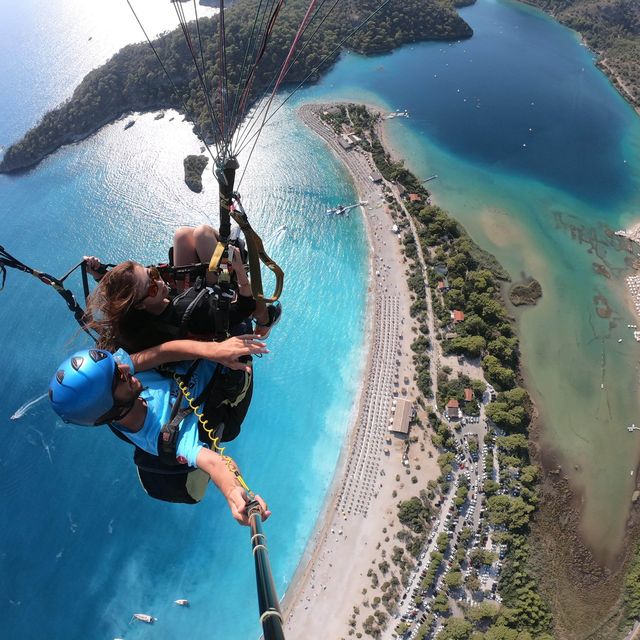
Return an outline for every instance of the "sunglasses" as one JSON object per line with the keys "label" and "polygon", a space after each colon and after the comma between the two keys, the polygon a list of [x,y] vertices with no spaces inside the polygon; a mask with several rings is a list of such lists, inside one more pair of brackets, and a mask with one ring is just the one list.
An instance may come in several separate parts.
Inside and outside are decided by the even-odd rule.
{"label": "sunglasses", "polygon": [[155,267],[147,267],[147,273],[149,277],[149,282],[147,286],[147,290],[145,295],[136,302],[139,303],[150,297],[154,297],[158,294],[159,288],[158,282],[162,280],[159,270]]}
{"label": "sunglasses", "polygon": [[112,392],[114,392],[119,383],[124,382],[128,382],[132,376],[130,372],[120,368],[119,366],[116,366],[113,379],[112,386]]}
{"label": "sunglasses", "polygon": [[[134,400],[123,405],[117,403],[108,411],[97,420],[95,424],[102,424],[112,422],[117,422],[125,417],[132,409],[135,403],[135,398]],[[123,382],[127,383],[131,379],[132,375],[131,373],[116,366],[114,373],[112,385],[112,395],[115,395],[115,391],[119,384]]]}

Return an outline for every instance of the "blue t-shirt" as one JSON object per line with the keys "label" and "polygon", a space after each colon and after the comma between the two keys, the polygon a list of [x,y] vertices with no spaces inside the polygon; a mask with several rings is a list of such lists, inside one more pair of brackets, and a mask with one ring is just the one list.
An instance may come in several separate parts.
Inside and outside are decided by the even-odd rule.
{"label": "blue t-shirt", "polygon": [[[145,388],[139,396],[147,402],[147,411],[143,427],[135,433],[120,429],[136,446],[153,455],[158,455],[158,439],[162,426],[169,421],[172,408],[178,395],[178,385],[174,379],[162,375],[153,369],[135,374]],[[180,426],[177,448],[177,457],[185,459],[189,465],[195,467],[197,455],[203,446],[208,446],[200,440],[198,430],[198,420],[193,411],[183,419]],[[203,360],[197,366],[190,379],[188,388],[191,396],[195,398],[202,392],[214,373],[218,364]],[[178,374],[185,373],[191,364],[189,361],[173,365]],[[187,407],[187,402],[183,398],[181,408]]]}

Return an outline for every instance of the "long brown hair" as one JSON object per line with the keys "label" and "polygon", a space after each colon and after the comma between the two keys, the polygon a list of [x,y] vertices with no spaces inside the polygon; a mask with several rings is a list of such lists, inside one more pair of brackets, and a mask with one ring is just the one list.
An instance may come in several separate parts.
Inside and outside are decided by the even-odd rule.
{"label": "long brown hair", "polygon": [[137,283],[135,277],[134,268],[138,263],[131,261],[126,261],[117,265],[105,274],[92,294],[88,297],[87,306],[88,326],[99,334],[98,347],[112,351],[120,347],[127,347],[123,343],[124,328],[127,323],[127,317],[131,312],[135,312],[135,305],[139,295],[136,289]]}

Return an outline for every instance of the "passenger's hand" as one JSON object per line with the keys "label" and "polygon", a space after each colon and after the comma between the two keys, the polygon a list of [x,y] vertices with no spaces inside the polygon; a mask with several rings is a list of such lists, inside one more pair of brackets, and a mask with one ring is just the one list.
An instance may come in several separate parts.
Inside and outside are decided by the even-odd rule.
{"label": "passenger's hand", "polygon": [[260,341],[257,336],[250,334],[229,338],[221,342],[203,343],[207,352],[204,357],[219,363],[231,369],[238,370],[243,370],[247,372],[251,371],[251,363],[241,361],[241,358],[246,356],[269,353],[265,343]]}
{"label": "passenger's hand", "polygon": [[246,510],[246,506],[249,500],[245,490],[239,486],[235,486],[226,497],[233,517],[238,523],[244,526],[248,526],[249,522]]}
{"label": "passenger's hand", "polygon": [[97,281],[101,279],[104,274],[99,271],[102,265],[101,261],[97,257],[93,256],[84,256],[83,259],[86,265],[86,269],[89,274]]}

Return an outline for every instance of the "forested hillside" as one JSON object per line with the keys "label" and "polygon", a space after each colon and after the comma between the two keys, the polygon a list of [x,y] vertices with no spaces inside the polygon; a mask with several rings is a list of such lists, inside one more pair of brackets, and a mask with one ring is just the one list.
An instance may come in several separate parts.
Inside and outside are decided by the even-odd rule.
{"label": "forested hillside", "polygon": [[[99,68],[89,73],[75,90],[70,99],[49,113],[18,142],[8,149],[0,165],[0,172],[9,172],[30,167],[61,146],[85,138],[102,126],[129,112],[175,107],[193,121],[196,133],[204,138],[211,133],[212,127],[207,108],[182,31],[177,29],[154,40],[154,46],[178,89],[180,96],[176,94],[147,43],[126,46]],[[454,5],[469,3],[465,0],[391,0],[368,24],[345,44],[347,48],[367,55],[388,51],[402,44],[428,39],[445,40],[471,37],[473,31],[456,13]],[[349,0],[337,3],[336,9],[329,14],[311,43],[291,68],[285,81],[296,85],[310,74],[313,80],[335,63],[340,54],[339,43],[381,4],[378,0]],[[255,77],[249,103],[261,95],[279,69],[285,57],[307,7],[306,0],[290,0],[284,4]],[[254,20],[257,3],[251,0],[237,0],[225,13],[227,52],[226,94],[233,99],[242,80],[243,58]],[[215,88],[219,83],[217,18],[200,20],[207,79]],[[192,40],[198,43],[198,34],[192,24]]]}
{"label": "forested hillside", "polygon": [[521,0],[546,11],[559,21],[580,33],[589,47],[601,55],[599,65],[611,78],[619,90],[631,103],[640,109],[640,0]]}

